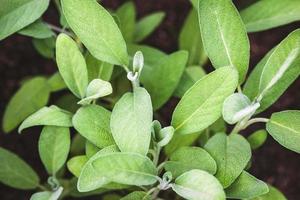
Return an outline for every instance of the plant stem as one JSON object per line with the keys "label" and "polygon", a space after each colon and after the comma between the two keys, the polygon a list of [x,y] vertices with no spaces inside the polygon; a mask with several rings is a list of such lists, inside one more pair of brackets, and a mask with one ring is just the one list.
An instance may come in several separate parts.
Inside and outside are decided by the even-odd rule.
{"label": "plant stem", "polygon": [[161,148],[160,146],[156,145],[154,159],[153,157],[153,162],[156,167],[158,164],[160,154]]}
{"label": "plant stem", "polygon": [[46,23],[48,27],[55,31],[60,33],[64,33],[72,37],[73,35],[73,34],[69,32],[64,29],[61,28],[49,23]]}
{"label": "plant stem", "polygon": [[244,129],[251,125],[255,123],[260,123],[258,122],[266,123],[270,120],[266,118],[254,118],[250,120],[244,125],[243,129]]}
{"label": "plant stem", "polygon": [[40,184],[37,186],[37,187],[42,190],[44,191],[48,191],[48,189],[44,186]]}

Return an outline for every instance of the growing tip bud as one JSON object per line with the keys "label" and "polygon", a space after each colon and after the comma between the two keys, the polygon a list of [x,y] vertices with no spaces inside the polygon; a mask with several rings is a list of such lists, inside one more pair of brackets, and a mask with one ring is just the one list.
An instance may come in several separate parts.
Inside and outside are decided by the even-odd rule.
{"label": "growing tip bud", "polygon": [[133,59],[133,72],[138,72],[139,76],[140,75],[144,65],[144,60],[143,53],[141,51],[137,51],[134,56]]}

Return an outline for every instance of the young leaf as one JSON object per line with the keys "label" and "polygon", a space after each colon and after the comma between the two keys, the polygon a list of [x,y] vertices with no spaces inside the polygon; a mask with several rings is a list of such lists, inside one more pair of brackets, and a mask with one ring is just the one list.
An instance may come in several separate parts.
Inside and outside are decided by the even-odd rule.
{"label": "young leaf", "polygon": [[135,191],[131,193],[120,199],[121,200],[151,200],[151,196],[150,198],[151,195],[146,196],[147,194],[146,192],[140,191]]}
{"label": "young leaf", "polygon": [[174,93],[175,96],[182,98],[183,96],[189,88],[190,88],[199,80],[204,76],[206,75],[206,73],[201,67],[197,66],[190,66],[186,68],[176,89]]}
{"label": "young leaf", "polygon": [[189,54],[188,65],[195,65],[199,64],[201,65],[205,64],[205,63],[207,59],[202,42],[199,25],[198,18],[197,10],[196,9],[192,9],[188,15],[186,19],[179,35],[179,49],[183,50],[187,50]]}
{"label": "young leaf", "polygon": [[148,157],[135,153],[115,152],[117,153],[109,153],[101,155],[96,159],[92,163],[92,165],[96,171],[111,182],[119,183],[121,184],[141,186],[154,184],[157,180],[157,170],[152,161]]}
{"label": "young leaf", "polygon": [[223,190],[222,186],[214,176],[204,171],[195,169],[187,172],[178,177],[175,181],[175,184],[172,185],[172,189],[179,195],[186,199],[193,200],[225,200],[225,194]]}
{"label": "young leaf", "polygon": [[251,74],[245,85],[244,89],[244,93],[253,101],[256,97],[260,101],[261,107],[257,111],[257,113],[261,112],[273,104],[292,83],[300,74],[300,30],[296,30],[288,35],[279,45],[268,53],[263,60],[259,63]]}
{"label": "young leaf", "polygon": [[60,72],[58,72],[54,73],[50,78],[48,78],[47,82],[50,88],[51,88],[51,92],[55,92],[65,89],[67,87],[64,81],[59,73]]}
{"label": "young leaf", "polygon": [[199,0],[198,9],[200,28],[203,44],[207,54],[215,68],[226,66],[230,66],[234,67],[238,70],[239,74],[239,83],[242,83],[244,79],[247,72],[248,68],[250,53],[250,47],[249,42],[245,28],[243,22],[240,17],[238,12],[231,0]]}
{"label": "young leaf", "polygon": [[262,130],[259,130],[251,134],[247,139],[250,144],[250,145],[253,150],[257,149],[264,144],[267,138],[267,133],[264,129],[260,129]]}
{"label": "young leaf", "polygon": [[98,98],[106,96],[111,94],[113,89],[112,88],[111,84],[109,82],[99,79],[93,79],[89,84],[86,90],[86,97],[79,101],[78,104],[85,105],[89,104],[94,100],[98,99]]}
{"label": "young leaf", "polygon": [[226,193],[226,197],[232,199],[251,199],[260,196],[269,192],[269,189],[267,184],[253,176],[244,170],[241,175],[237,178],[233,184],[225,190]]}
{"label": "young leaf", "polygon": [[296,110],[287,110],[289,111],[284,111],[272,114],[271,119],[267,122],[266,126],[267,130],[272,137],[279,143],[283,146],[289,149],[298,153],[300,153],[300,148],[299,144],[300,140],[300,111]]}
{"label": "young leaf", "polygon": [[5,0],[1,2],[0,19],[0,40],[1,40],[14,33],[18,31],[37,20],[45,11],[48,7],[49,3],[49,0],[29,0],[15,1]]}
{"label": "young leaf", "polygon": [[0,148],[0,181],[4,184],[14,188],[27,190],[28,189],[35,189],[39,184],[39,178],[35,171],[25,162],[19,157],[15,154],[1,147]]}
{"label": "young leaf", "polygon": [[55,35],[55,33],[41,20],[37,20],[28,26],[19,31],[18,33],[22,35],[28,36],[39,39],[43,39],[51,37]]}
{"label": "young leaf", "polygon": [[67,159],[69,153],[70,147],[70,135],[69,128],[63,127],[49,126],[45,126],[42,131],[39,140],[39,145],[38,143],[39,150],[39,154],[43,163],[49,174],[55,175],[58,170],[64,165]]}
{"label": "young leaf", "polygon": [[[58,36],[56,44],[56,58],[58,66],[59,71],[66,84],[75,96],[81,98],[85,97],[85,91],[88,84],[88,77],[86,64],[83,56],[79,50],[77,44],[67,35],[62,33]],[[65,0],[61,2],[66,2]]]}
{"label": "young leaf", "polygon": [[158,133],[157,137],[158,141],[157,145],[161,147],[162,147],[168,144],[171,140],[174,134],[174,128],[171,126],[167,126],[169,127],[165,127],[161,129]]}
{"label": "young leaf", "polygon": [[226,98],[223,104],[222,114],[225,121],[230,124],[234,124],[238,122],[244,118],[250,115],[250,116],[254,114],[256,110],[260,105],[259,103],[251,104],[249,98],[241,93],[235,93]]}
{"label": "young leaf", "polygon": [[287,198],[278,190],[272,186],[269,185],[268,188],[269,186],[269,191],[268,193],[258,197],[251,199],[252,200],[287,200]]}
{"label": "young leaf", "polygon": [[61,109],[56,106],[52,106],[48,107],[44,107],[39,110],[31,115],[23,121],[18,130],[20,134],[24,129],[35,126],[44,125],[53,126],[72,127],[72,123],[71,118],[72,120],[72,114],[67,111]]}
{"label": "young leaf", "polygon": [[105,81],[109,81],[111,78],[114,67],[113,65],[99,60],[94,57],[89,53],[88,53],[85,58],[86,58],[86,61],[88,73],[88,78],[89,82],[93,80],[94,79],[99,79],[99,78]]}
{"label": "young leaf", "polygon": [[251,149],[249,144],[246,139],[239,135],[235,134],[231,134],[230,136],[226,136],[223,132],[210,138],[204,147],[210,154],[215,160],[217,164],[217,171],[216,176],[223,186],[225,188],[229,187],[236,179],[242,172],[248,163],[251,157]]}
{"label": "young leaf", "polygon": [[68,169],[74,176],[79,177],[82,169],[83,169],[83,166],[87,163],[88,159],[87,156],[83,155],[82,156],[78,156],[74,157],[69,160],[68,159],[67,165]]}
{"label": "young leaf", "polygon": [[128,57],[125,42],[119,29],[112,16],[99,4],[95,1],[69,0],[62,0],[62,6],[63,12],[69,25],[82,42],[90,52],[93,56],[100,60],[113,64],[120,65],[128,65]]}
{"label": "young leaf", "polygon": [[300,6],[300,2],[292,0],[279,0],[281,1],[273,0],[266,0],[262,1],[259,1],[251,5],[245,9],[240,12],[241,16],[244,22],[248,32],[254,32],[266,30],[272,28],[290,23],[295,21],[300,20],[300,16],[299,12]]}
{"label": "young leaf", "polygon": [[136,28],[134,34],[134,40],[135,42],[139,42],[146,38],[148,36],[157,28],[164,18],[165,17],[165,13],[161,12],[157,12],[146,16],[139,20],[137,24],[136,23]]}
{"label": "young leaf", "polygon": [[34,47],[40,55],[46,58],[50,59],[55,58],[55,45],[56,39],[53,37],[49,37],[51,38],[39,39],[33,39],[32,42]]}
{"label": "young leaf", "polygon": [[40,77],[36,77],[28,81],[24,84],[22,86],[11,99],[6,108],[3,119],[3,129],[5,133],[12,131],[21,122],[28,116],[47,104],[50,92],[49,87],[45,78]]}
{"label": "young leaf", "polygon": [[52,192],[47,191],[43,192],[38,192],[32,195],[30,199],[31,200],[58,200],[61,195],[63,191],[63,187],[59,187],[58,189]]}
{"label": "young leaf", "polygon": [[[168,99],[172,96],[179,82],[184,70],[188,57],[187,51],[179,51],[167,56],[166,56],[159,60],[159,62],[154,65],[144,67],[141,78],[141,81],[151,96],[154,110],[156,110],[166,103]],[[146,56],[145,60],[148,58]]]}
{"label": "young leaf", "polygon": [[182,98],[178,105],[177,105],[172,117],[172,126],[174,127],[177,134],[188,134],[202,131],[217,120],[221,115],[223,101],[224,101],[226,97],[233,93],[237,86],[238,81],[238,77],[237,73],[235,69],[231,67],[222,67],[209,74],[205,76],[194,84],[185,94]]}
{"label": "young leaf", "polygon": [[165,167],[166,171],[170,171],[175,178],[188,171],[194,169],[198,169],[206,171],[210,173],[211,174],[215,174],[217,170],[217,166],[215,161],[214,160],[209,154],[208,152],[203,149],[199,147],[181,147],[173,153],[172,153],[170,157],[170,161],[167,161],[164,167]]}
{"label": "young leaf", "polygon": [[134,89],[133,93],[126,93],[116,104],[112,112],[111,121],[110,125],[114,140],[121,151],[126,152],[134,152],[139,153],[143,155],[147,154],[149,148],[151,136],[151,128],[153,116],[152,105],[150,96],[144,88],[138,87]]}
{"label": "young leaf", "polygon": [[117,9],[116,14],[117,15],[120,22],[120,24],[119,26],[123,36],[126,42],[132,42],[133,40],[133,35],[135,30],[135,26],[136,12],[135,7],[133,2],[130,1],[125,3]]}
{"label": "young leaf", "polygon": [[102,107],[97,105],[90,105],[81,108],[77,111],[72,120],[74,128],[84,137],[92,143],[98,147],[101,148],[115,144],[110,130],[109,124],[110,126],[110,118],[111,114],[110,111],[109,111]]}
{"label": "young leaf", "polygon": [[92,157],[91,157],[83,167],[80,174],[77,185],[77,188],[79,192],[85,192],[92,191],[101,187],[102,187],[110,182],[108,179],[101,174],[97,172],[92,164],[94,160],[98,158],[100,156],[105,154],[114,152],[118,152],[117,146],[113,145],[104,148],[98,152]]}

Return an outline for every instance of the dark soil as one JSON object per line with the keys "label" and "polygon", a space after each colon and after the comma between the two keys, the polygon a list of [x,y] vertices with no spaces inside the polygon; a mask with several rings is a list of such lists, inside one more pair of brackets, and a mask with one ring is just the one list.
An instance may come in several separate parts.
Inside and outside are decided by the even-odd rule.
{"label": "dark soil", "polygon": [[[6,105],[11,97],[20,86],[20,81],[26,77],[44,74],[50,74],[56,71],[56,66],[54,62],[43,58],[37,54],[32,45],[31,39],[16,34],[0,42],[0,74],[1,78],[0,85],[0,116],[2,116]],[[253,163],[251,171],[255,176],[277,187],[286,195],[289,200],[296,200],[300,199],[300,175],[299,171],[300,161],[300,155],[285,149],[278,144],[270,137],[265,145],[253,153]],[[150,37],[145,40],[145,43],[159,48],[167,52],[171,52],[177,50],[177,39],[180,28],[190,8],[188,0],[135,0],[138,12],[138,18],[154,11],[162,10],[166,12],[167,16],[163,23]],[[39,174],[42,178],[42,181],[46,179],[45,171],[38,156],[37,143],[39,129],[33,129],[31,133],[20,135],[15,131],[9,134],[0,133],[0,146],[8,149],[18,154],[30,164]],[[294,23],[289,25],[266,31],[249,35],[251,43],[251,65],[250,69],[273,47],[277,44],[292,31],[300,27],[300,23]],[[290,109],[300,109],[300,80],[298,79],[271,108],[269,108],[264,116],[269,116],[273,112]],[[0,199],[5,200],[21,200],[29,199],[31,192],[15,190],[1,184],[0,187]],[[46,21],[57,24],[57,14],[52,4],[44,17]],[[168,121],[176,101],[171,101],[161,112]],[[103,0],[104,5],[110,8],[115,8],[124,1],[110,0]],[[263,128],[262,125],[256,125],[251,127],[245,134],[246,135],[259,128]]]}

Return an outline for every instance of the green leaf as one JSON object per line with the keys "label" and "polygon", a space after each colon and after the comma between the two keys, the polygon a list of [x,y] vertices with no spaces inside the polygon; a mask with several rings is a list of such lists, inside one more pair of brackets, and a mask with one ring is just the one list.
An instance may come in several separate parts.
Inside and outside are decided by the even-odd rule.
{"label": "green leaf", "polygon": [[85,152],[87,157],[89,158],[96,154],[99,150],[100,152],[100,148],[99,148],[92,143],[88,141],[86,141],[85,148]]}
{"label": "green leaf", "polygon": [[110,130],[109,124],[110,126],[110,118],[111,114],[110,111],[109,111],[102,107],[97,105],[90,105],[81,108],[77,111],[72,120],[74,128],[84,137],[92,143],[98,147],[101,148],[115,144]]}
{"label": "green leaf", "polygon": [[290,23],[295,21],[300,20],[300,16],[299,12],[300,6],[300,2],[293,0],[279,0],[281,1],[273,0],[266,0],[262,1],[259,1],[251,5],[245,9],[240,12],[241,16],[244,22],[248,32],[255,32],[265,30],[272,28]]}
{"label": "green leaf", "polygon": [[221,115],[223,101],[224,101],[226,97],[233,93],[237,86],[238,82],[238,77],[237,73],[235,69],[231,67],[222,67],[209,74],[205,76],[194,84],[184,95],[179,103],[176,107],[172,117],[172,126],[174,127],[177,134],[188,134],[202,131],[217,120]]}
{"label": "green leaf", "polygon": [[77,185],[77,188],[79,192],[85,192],[92,191],[94,190],[102,187],[110,182],[108,179],[101,174],[96,171],[93,165],[92,166],[93,161],[99,157],[99,156],[107,154],[107,153],[118,152],[117,146],[113,145],[104,148],[98,152],[92,157],[91,157],[83,167],[80,174]]}
{"label": "green leaf", "polygon": [[79,49],[76,43],[67,35],[62,33],[58,36],[56,44],[56,59],[58,66],[59,71],[66,84],[75,96],[81,98],[85,97],[85,91],[87,87],[88,83],[88,77],[86,64],[84,58]]}
{"label": "green leaf", "polygon": [[44,191],[46,192],[38,192],[32,195],[30,199],[31,200],[58,200],[61,195],[63,191],[63,187],[59,187],[58,189],[52,192]]}
{"label": "green leaf", "polygon": [[210,138],[204,147],[210,154],[215,160],[217,164],[217,171],[216,176],[223,186],[225,188],[231,185],[242,172],[247,165],[251,157],[251,149],[249,144],[246,139],[241,136],[237,134],[231,134],[230,136],[226,136],[223,132]]}
{"label": "green leaf", "polygon": [[21,0],[17,1],[5,0],[1,2],[0,19],[0,28],[1,26],[0,35],[0,40],[1,40],[14,33],[18,31],[37,20],[45,11],[48,7],[49,3],[49,0]]}
{"label": "green leaf", "polygon": [[64,81],[61,76],[57,71],[56,73],[54,73],[50,78],[49,77],[47,82],[51,89],[51,92],[55,92],[65,89],[67,87]]}
{"label": "green leaf", "polygon": [[153,116],[152,106],[150,96],[144,88],[138,87],[134,89],[133,93],[127,93],[116,103],[112,113],[110,126],[112,131],[113,137],[117,145],[121,151],[126,152],[134,152],[139,153],[143,155],[147,154],[149,148],[151,136],[151,128]]}
{"label": "green leaf", "polygon": [[62,3],[62,9],[67,21],[71,28],[79,38],[92,55],[98,59],[112,64],[121,65],[128,65],[128,57],[125,42],[119,29],[112,16],[99,4],[95,1],[69,0],[63,0]]}
{"label": "green leaf", "polygon": [[[179,82],[184,70],[188,57],[187,51],[178,51],[162,58],[154,65],[144,67],[141,77],[141,81],[146,89],[148,90],[151,96],[154,110],[156,110],[165,104],[174,92]],[[147,58],[145,56],[145,61]]]}
{"label": "green leaf", "polygon": [[85,58],[86,58],[86,61],[88,73],[89,82],[95,79],[99,78],[103,80],[108,81],[110,80],[113,72],[114,66],[111,64],[98,60],[89,53],[88,53]]}
{"label": "green leaf", "polygon": [[223,190],[222,186],[214,176],[204,171],[195,169],[187,172],[178,177],[175,181],[175,184],[172,185],[172,189],[179,195],[186,199],[191,200],[225,200],[225,194]]}
{"label": "green leaf", "polygon": [[296,80],[300,73],[300,31],[299,29],[289,34],[279,45],[268,53],[263,60],[259,63],[251,74],[245,85],[244,89],[244,93],[252,100],[257,99],[260,101],[261,107],[257,111],[257,113],[261,112],[273,104],[292,83]]}
{"label": "green leaf", "polygon": [[251,199],[252,200],[287,200],[287,198],[278,190],[272,186],[269,185],[268,188],[269,186],[269,191],[268,193],[258,197]]}
{"label": "green leaf", "polygon": [[120,199],[121,200],[151,200],[151,198],[149,194],[146,198],[147,193],[142,191],[135,191],[131,193]]}
{"label": "green leaf", "polygon": [[181,98],[189,88],[190,88],[199,80],[204,76],[206,75],[206,73],[201,67],[197,66],[190,66],[186,68],[176,89],[174,93],[174,95]]}
{"label": "green leaf", "polygon": [[158,141],[157,145],[161,147],[162,147],[168,144],[171,140],[174,134],[174,128],[171,126],[167,126],[169,127],[165,127],[160,130],[156,136],[156,138]]}
{"label": "green leaf", "polygon": [[119,27],[126,42],[131,42],[133,39],[133,35],[135,30],[135,26],[136,12],[135,7],[133,2],[130,1],[125,3],[117,9],[116,14],[117,15],[120,22],[120,23]]}
{"label": "green leaf", "polygon": [[61,109],[56,106],[51,106],[49,107],[44,107],[34,113],[24,120],[22,124],[20,126],[18,130],[19,134],[23,130],[30,127],[42,125],[57,126],[68,127],[72,127],[72,123],[71,118],[72,120],[72,114],[67,111]]}
{"label": "green leaf", "polygon": [[67,163],[68,170],[74,175],[74,176],[79,177],[84,165],[86,164],[88,160],[87,156],[83,155],[81,156],[76,156],[70,159]]}
{"label": "green leaf", "polygon": [[170,171],[175,178],[188,171],[194,169],[198,169],[206,171],[210,173],[211,174],[215,174],[217,170],[217,166],[215,161],[214,160],[209,154],[208,152],[203,149],[199,147],[181,147],[173,153],[172,153],[170,157],[170,161],[167,161],[164,167],[165,167],[166,171]]}
{"label": "green leaf", "polygon": [[251,102],[248,97],[241,93],[235,93],[226,98],[223,104],[222,114],[225,121],[230,124],[234,124],[240,121],[246,117],[251,116],[255,113],[256,109],[259,108],[260,104],[259,103],[251,104]]}
{"label": "green leaf", "polygon": [[15,154],[1,147],[0,148],[0,181],[4,184],[14,188],[27,190],[28,189],[35,189],[39,184],[39,178],[35,171],[25,162],[19,157]]}
{"label": "green leaf", "polygon": [[47,104],[50,92],[47,83],[46,79],[41,77],[36,77],[23,84],[22,86],[10,100],[6,108],[3,119],[3,129],[6,133],[11,131],[18,126],[18,124],[31,114]]}
{"label": "green leaf", "polygon": [[253,150],[257,149],[262,146],[265,142],[267,138],[267,132],[263,129],[256,131],[249,136],[248,137],[247,139],[250,144],[250,145]]}
{"label": "green leaf", "polygon": [[51,37],[55,35],[55,33],[41,20],[37,20],[28,26],[19,31],[18,33],[22,35],[28,36],[39,39],[43,39]]}
{"label": "green leaf", "polygon": [[96,100],[101,97],[107,96],[111,94],[113,89],[112,88],[111,84],[109,82],[99,79],[95,79],[91,81],[87,87],[86,92],[86,97],[79,101],[78,104],[85,105],[89,104],[94,100]]}
{"label": "green leaf", "polygon": [[300,153],[300,148],[299,144],[300,140],[300,111],[296,110],[287,110],[289,111],[284,111],[272,114],[271,119],[267,122],[266,127],[267,130],[272,137],[279,143],[283,146],[289,149],[298,153]]}
{"label": "green leaf", "polygon": [[157,28],[164,18],[165,17],[165,13],[161,12],[157,12],[153,13],[144,17],[137,22],[136,27],[134,34],[134,40],[135,42],[139,42],[146,38],[148,36]]}
{"label": "green leaf", "polygon": [[69,153],[70,147],[70,135],[69,128],[64,127],[50,126],[45,126],[42,131],[39,140],[39,145],[38,143],[39,150],[39,154],[43,163],[49,174],[55,175],[58,170],[64,165],[67,159]]}
{"label": "green leaf", "polygon": [[137,153],[121,152],[117,152],[115,153],[110,153],[99,155],[99,157],[92,162],[92,165],[96,171],[111,182],[119,183],[121,184],[141,186],[146,185],[150,185],[154,184],[157,180],[157,170],[152,161],[147,157],[141,155]]}
{"label": "green leaf", "polygon": [[32,39],[33,45],[38,52],[38,53],[44,57],[49,59],[54,58],[55,50],[55,43],[56,39],[53,37],[49,37],[51,38],[39,39]]}
{"label": "green leaf", "polygon": [[201,65],[205,64],[207,58],[202,42],[201,36],[198,19],[198,15],[196,10],[192,9],[188,15],[180,32],[179,37],[179,49],[188,51],[189,55],[188,65],[195,65],[199,64]]}
{"label": "green leaf", "polygon": [[269,192],[269,189],[267,184],[253,176],[244,170],[242,173],[236,180],[232,185],[225,190],[226,194],[226,197],[232,199],[251,199],[260,196]]}
{"label": "green leaf", "polygon": [[245,28],[243,22],[240,17],[238,12],[231,0],[199,0],[198,11],[201,34],[205,50],[212,63],[215,68],[226,66],[230,66],[234,67],[238,70],[239,74],[239,83],[242,83],[247,73],[249,61],[250,53],[250,47],[249,42]]}

